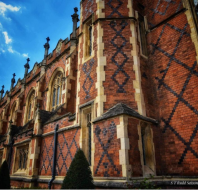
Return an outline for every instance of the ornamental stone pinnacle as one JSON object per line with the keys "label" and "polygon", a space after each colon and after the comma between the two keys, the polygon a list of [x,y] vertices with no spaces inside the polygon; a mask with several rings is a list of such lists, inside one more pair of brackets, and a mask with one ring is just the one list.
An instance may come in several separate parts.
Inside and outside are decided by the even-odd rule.
{"label": "ornamental stone pinnacle", "polygon": [[4,91],[4,86],[3,84],[2,89],[0,92],[0,101],[2,99]]}
{"label": "ornamental stone pinnacle", "polygon": [[28,57],[27,59],[27,63],[24,65],[25,71],[24,77],[26,77],[28,73],[28,69],[30,68],[29,63],[30,59]]}
{"label": "ornamental stone pinnacle", "polygon": [[72,38],[76,38],[76,35],[77,23],[79,20],[78,16],[80,16],[76,13],[78,12],[78,8],[76,7],[75,6],[74,11],[75,13],[72,15],[71,15],[73,23],[73,29]]}
{"label": "ornamental stone pinnacle", "polygon": [[45,61],[48,55],[48,51],[50,47],[49,43],[50,39],[48,36],[46,39],[47,41],[44,46],[45,50],[44,59]]}
{"label": "ornamental stone pinnacle", "polygon": [[14,72],[13,77],[11,80],[11,86],[10,90],[12,90],[15,82],[15,78],[16,74]]}

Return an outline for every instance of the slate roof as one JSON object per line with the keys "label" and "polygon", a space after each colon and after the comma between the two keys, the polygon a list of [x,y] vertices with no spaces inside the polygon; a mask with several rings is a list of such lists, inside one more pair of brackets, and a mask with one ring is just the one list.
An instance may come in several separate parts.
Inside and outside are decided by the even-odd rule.
{"label": "slate roof", "polygon": [[147,117],[141,115],[133,109],[122,103],[119,103],[117,104],[111,108],[100,117],[96,118],[93,122],[93,123],[103,120],[113,117],[120,115],[128,115],[133,117],[136,118],[149,122],[156,124],[158,124],[157,120]]}

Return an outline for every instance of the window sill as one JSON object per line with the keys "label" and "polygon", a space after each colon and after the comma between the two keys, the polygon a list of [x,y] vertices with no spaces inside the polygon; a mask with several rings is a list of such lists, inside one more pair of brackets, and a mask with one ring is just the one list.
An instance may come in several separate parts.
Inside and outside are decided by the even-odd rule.
{"label": "window sill", "polygon": [[143,58],[148,60],[148,56],[143,55],[145,54],[140,53],[140,56],[143,57]]}
{"label": "window sill", "polygon": [[94,59],[94,54],[88,57],[85,57],[83,61],[83,64],[88,61],[92,59],[93,57]]}
{"label": "window sill", "polygon": [[22,176],[26,175],[27,170],[23,169],[20,169],[16,171],[13,175],[14,176]]}

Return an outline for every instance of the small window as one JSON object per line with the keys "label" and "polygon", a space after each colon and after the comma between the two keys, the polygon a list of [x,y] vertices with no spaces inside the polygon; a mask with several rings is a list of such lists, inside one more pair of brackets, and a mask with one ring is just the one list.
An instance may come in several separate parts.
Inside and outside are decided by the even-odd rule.
{"label": "small window", "polygon": [[139,15],[139,26],[140,36],[141,48],[142,54],[146,56],[148,55],[147,50],[146,34],[145,22],[144,18],[140,13]]}
{"label": "small window", "polygon": [[56,109],[61,103],[61,99],[62,85],[61,80],[62,82],[62,74],[63,73],[59,72],[54,79],[54,81],[52,85],[52,90],[53,88],[52,95],[52,111]]}

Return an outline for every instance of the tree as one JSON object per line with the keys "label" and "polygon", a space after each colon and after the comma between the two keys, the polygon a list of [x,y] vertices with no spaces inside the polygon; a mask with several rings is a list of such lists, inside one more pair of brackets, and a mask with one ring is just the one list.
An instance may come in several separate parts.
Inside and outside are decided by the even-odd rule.
{"label": "tree", "polygon": [[8,165],[6,161],[5,160],[1,166],[0,171],[0,189],[10,189],[10,178]]}
{"label": "tree", "polygon": [[92,174],[90,169],[89,164],[85,156],[83,151],[80,148],[76,153],[74,158],[67,173],[65,179],[64,177],[63,183],[61,188],[64,189],[94,189],[93,179]]}

